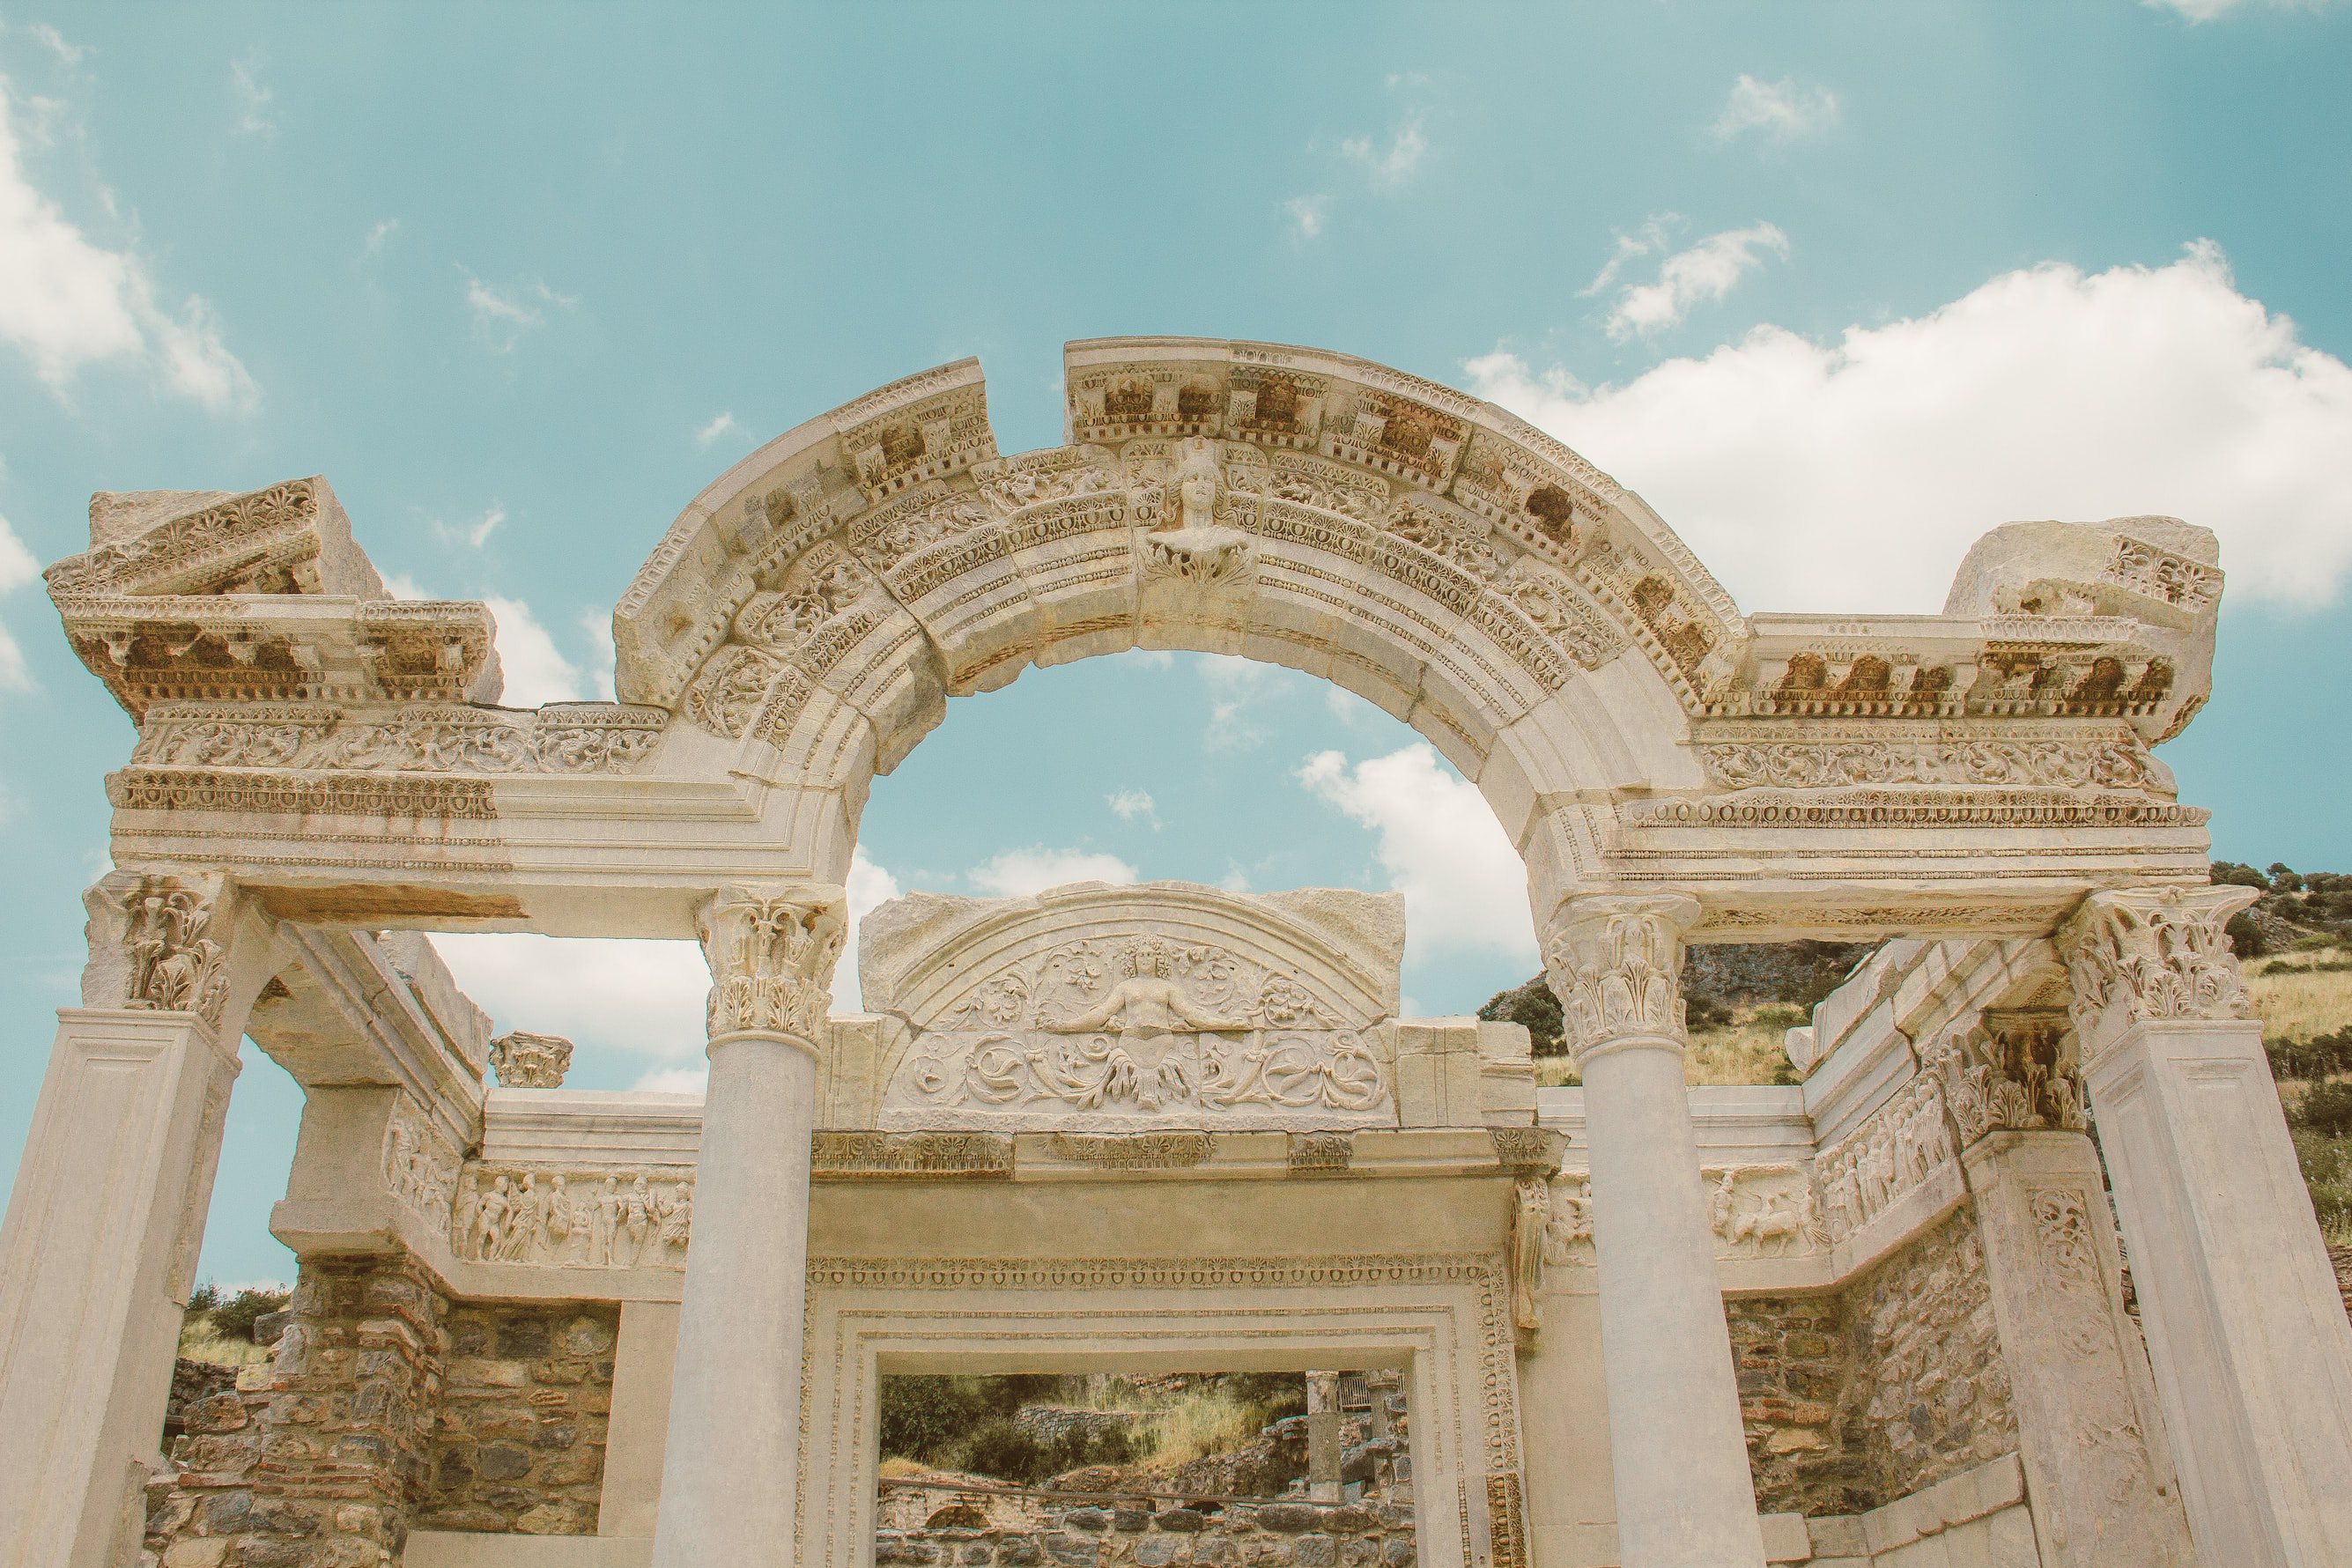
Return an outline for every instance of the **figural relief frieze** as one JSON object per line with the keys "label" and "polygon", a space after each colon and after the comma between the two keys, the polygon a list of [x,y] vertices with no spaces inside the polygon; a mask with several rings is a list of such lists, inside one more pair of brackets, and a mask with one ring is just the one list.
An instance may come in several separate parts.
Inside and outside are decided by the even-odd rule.
{"label": "figural relief frieze", "polygon": [[991,973],[921,1032],[901,1064],[883,1100],[884,1126],[1098,1125],[1107,1120],[1171,1126],[1349,1126],[1393,1124],[1394,1100],[1374,1030],[1288,975],[1216,944],[1139,935],[1083,938]]}
{"label": "figural relief frieze", "polygon": [[457,1182],[453,1207],[446,1209],[450,1249],[458,1258],[473,1262],[564,1268],[683,1269],[691,1237],[695,1184],[688,1173],[670,1169],[618,1170],[507,1166],[467,1161]]}
{"label": "figural relief frieze", "polygon": [[1708,1194],[1709,1223],[1718,1239],[1717,1257],[1783,1257],[1823,1249],[1830,1240],[1822,1219],[1820,1201],[1810,1171],[1802,1164],[1786,1163],[1705,1168],[1701,1175],[1711,1183]]}
{"label": "figural relief frieze", "polygon": [[395,1202],[436,1233],[447,1236],[464,1161],[459,1151],[453,1147],[436,1126],[404,1094],[397,1100],[386,1121],[382,1162],[387,1188]]}
{"label": "figural relief frieze", "polygon": [[1816,1165],[1823,1194],[1822,1217],[1827,1240],[1840,1243],[1863,1229],[1950,1160],[1955,1152],[1945,1113],[1942,1079],[1931,1070],[1916,1074],[1885,1103],[1836,1144],[1818,1155]]}

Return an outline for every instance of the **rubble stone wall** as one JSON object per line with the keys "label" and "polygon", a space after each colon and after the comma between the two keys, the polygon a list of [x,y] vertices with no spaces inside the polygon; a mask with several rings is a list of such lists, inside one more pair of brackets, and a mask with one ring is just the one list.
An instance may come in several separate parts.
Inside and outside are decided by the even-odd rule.
{"label": "rubble stone wall", "polygon": [[1048,1511],[1042,1528],[1034,1531],[951,1528],[877,1532],[875,1558],[879,1568],[1409,1568],[1416,1561],[1412,1509],[1406,1503],[1369,1503],[1328,1507],[1299,1503],[1272,1503],[1210,1511],[1187,1508],[1083,1508]]}
{"label": "rubble stone wall", "polygon": [[448,1357],[431,1446],[431,1488],[417,1525],[438,1530],[545,1534],[593,1534],[596,1527],[619,1319],[617,1303],[562,1302],[551,1304],[459,1304],[450,1310],[445,1331]]}
{"label": "rubble stone wall", "polygon": [[1759,1510],[1822,1516],[1863,1513],[2017,1450],[2017,1425],[1972,1206],[1965,1206],[1839,1293],[1733,1299],[1726,1304]]}

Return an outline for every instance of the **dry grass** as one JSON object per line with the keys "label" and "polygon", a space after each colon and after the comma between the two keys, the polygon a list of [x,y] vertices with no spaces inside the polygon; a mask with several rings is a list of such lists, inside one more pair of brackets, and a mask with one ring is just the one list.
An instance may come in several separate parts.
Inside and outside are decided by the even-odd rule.
{"label": "dry grass", "polygon": [[[1691,1030],[1685,1061],[1685,1082],[1691,1085],[1769,1085],[1782,1082],[1788,1064],[1783,1045],[1786,1029],[1804,1024],[1808,1016],[1805,1010],[1783,1004],[1736,1008],[1731,1024]],[[1535,1064],[1538,1088],[1570,1086],[1578,1082],[1571,1059],[1566,1056],[1538,1058]]]}
{"label": "dry grass", "polygon": [[[2246,963],[2247,990],[2270,1038],[2306,1040],[2352,1025],[2352,972],[2292,973],[2292,967],[2352,961],[2352,951],[2338,947],[2256,959]],[[2284,966],[2291,967],[2288,973],[2274,973]]]}
{"label": "dry grass", "polygon": [[184,1324],[176,1354],[183,1359],[229,1366],[245,1366],[267,1363],[274,1359],[274,1348],[257,1344],[247,1339],[235,1339],[219,1336],[207,1317],[198,1316]]}
{"label": "dry grass", "polygon": [[877,1475],[884,1479],[929,1476],[932,1472],[931,1468],[911,1458],[899,1456],[888,1456],[880,1460]]}
{"label": "dry grass", "polygon": [[1185,1394],[1175,1403],[1154,1413],[1150,1425],[1159,1436],[1150,1458],[1154,1468],[1171,1468],[1209,1455],[1227,1452],[1241,1447],[1257,1435],[1263,1414],[1254,1406],[1243,1404],[1221,1389]]}

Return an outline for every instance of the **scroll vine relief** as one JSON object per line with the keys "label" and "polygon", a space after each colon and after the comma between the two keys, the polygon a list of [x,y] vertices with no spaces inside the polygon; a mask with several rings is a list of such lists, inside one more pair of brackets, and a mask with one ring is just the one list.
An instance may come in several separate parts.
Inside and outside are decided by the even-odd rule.
{"label": "scroll vine relief", "polygon": [[1078,940],[989,974],[919,1035],[893,1078],[881,1111],[884,1126],[1093,1126],[1107,1121],[1160,1126],[1392,1126],[1395,1105],[1373,1028],[1345,1016],[1295,978],[1214,945],[1143,935]]}

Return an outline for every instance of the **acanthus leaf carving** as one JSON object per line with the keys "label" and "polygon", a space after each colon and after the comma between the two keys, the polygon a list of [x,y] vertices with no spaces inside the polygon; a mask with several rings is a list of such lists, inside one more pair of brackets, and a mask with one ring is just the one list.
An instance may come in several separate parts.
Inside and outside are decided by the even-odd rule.
{"label": "acanthus leaf carving", "polygon": [[146,877],[121,896],[125,921],[123,945],[128,963],[124,1005],[131,1008],[194,1014],[216,1031],[223,1020],[229,984],[225,945],[213,935],[216,895],[172,877]]}
{"label": "acanthus leaf carving", "polygon": [[2088,1125],[2074,1044],[2064,1013],[2055,1008],[1988,1009],[1948,1032],[1925,1053],[1924,1066],[1940,1080],[1942,1095],[1964,1148],[1996,1131],[2086,1131]]}
{"label": "acanthus leaf carving", "polygon": [[381,718],[331,706],[263,705],[237,708],[190,704],[152,710],[131,761],[150,766],[477,773],[587,773],[627,772],[656,747],[670,716],[663,710],[593,704],[554,705],[529,713],[438,704],[411,704]]}
{"label": "acanthus leaf carving", "polygon": [[554,1089],[562,1087],[573,1051],[572,1043],[564,1037],[514,1031],[492,1040],[488,1055],[501,1085],[509,1088]]}
{"label": "acanthus leaf carving", "polygon": [[844,942],[846,894],[838,885],[802,884],[776,890],[738,886],[722,889],[697,910],[698,931],[714,980],[708,1005],[708,1029],[713,1042],[738,1034],[782,1035],[814,1047],[824,1035],[833,972]]}
{"label": "acanthus leaf carving", "polygon": [[1698,902],[1684,895],[1601,895],[1574,900],[1556,916],[1553,934],[1546,948],[1547,969],[1552,989],[1562,1004],[1564,1030],[1572,1053],[1579,1058],[1601,1047],[1642,1038],[1682,1046],[1685,1036],[1684,1005],[1679,994],[1683,933],[1699,918]]}
{"label": "acanthus leaf carving", "polygon": [[2253,1016],[2226,923],[2260,895],[2252,888],[2220,887],[2166,888],[2092,894],[2062,931],[2060,944],[2074,984],[2073,1014],[2087,1049],[2096,1052],[2130,1025],[2143,1021],[2242,1020]]}
{"label": "acanthus leaf carving", "polygon": [[1702,743],[1696,750],[1711,780],[1726,789],[1807,788],[1896,784],[2099,788],[2168,793],[2137,740],[2114,736],[2078,741],[1984,737],[1938,740],[1882,740],[1857,733],[1851,739],[1822,741],[1748,741]]}

